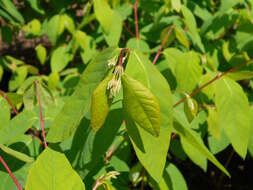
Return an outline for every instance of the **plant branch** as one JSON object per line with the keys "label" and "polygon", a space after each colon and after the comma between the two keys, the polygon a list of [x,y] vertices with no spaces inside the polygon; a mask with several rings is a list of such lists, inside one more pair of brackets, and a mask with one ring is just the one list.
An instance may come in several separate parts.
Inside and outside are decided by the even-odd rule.
{"label": "plant branch", "polygon": [[[235,153],[234,149],[233,151],[232,149],[231,151],[226,162],[224,167],[227,168],[228,168],[229,165]],[[218,180],[218,188],[217,189],[219,190],[223,188],[221,188],[223,181],[223,180],[225,176],[226,175],[222,172]]]}
{"label": "plant branch", "polygon": [[37,80],[35,81],[36,91],[37,99],[39,104],[40,114],[40,123],[42,131],[44,146],[44,148],[47,148],[47,146],[45,134],[44,123],[42,109],[42,108],[40,95],[39,84]]}
{"label": "plant branch", "polygon": [[8,173],[9,175],[12,179],[16,186],[17,186],[18,190],[23,190],[21,186],[18,182],[18,181],[15,177],[13,173],[11,171],[7,164],[2,157],[1,155],[0,157],[0,161]]}
{"label": "plant branch", "polygon": [[154,57],[153,64],[155,65],[159,57],[162,52],[162,51],[164,48],[164,47],[168,40],[170,35],[171,35],[172,32],[174,28],[173,24],[168,30],[168,31],[165,38],[162,42],[161,46],[156,54],[155,59]]}
{"label": "plant branch", "polygon": [[16,115],[18,115],[19,114],[15,107],[10,100],[4,91],[0,90],[0,93],[2,97],[6,100]]}
{"label": "plant branch", "polygon": [[[229,73],[235,72],[236,71],[240,68],[244,66],[253,60],[251,58],[250,60],[238,65],[237,66],[230,69],[222,73],[219,73],[212,79],[195,90],[188,96],[193,97],[196,95],[201,92],[201,90],[208,86],[217,80],[221,78]],[[185,95],[183,98],[173,105],[174,109],[176,107],[185,101],[187,98]]]}
{"label": "plant branch", "polygon": [[136,39],[139,39],[139,35],[138,22],[138,11],[137,13],[138,5],[138,0],[136,0],[134,6],[134,11],[135,23],[136,35]]}

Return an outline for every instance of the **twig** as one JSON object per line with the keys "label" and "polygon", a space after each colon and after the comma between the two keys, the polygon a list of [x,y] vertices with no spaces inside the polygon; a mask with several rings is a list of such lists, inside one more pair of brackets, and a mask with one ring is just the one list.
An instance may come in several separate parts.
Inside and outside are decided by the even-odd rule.
{"label": "twig", "polygon": [[[223,72],[224,73],[219,73],[212,79],[198,88],[192,92],[189,96],[192,97],[198,94],[203,89],[217,80],[221,78],[229,73],[235,72],[235,71],[244,66],[250,62],[252,61],[252,59],[250,60],[238,65],[238,66],[232,68],[227,71]],[[187,98],[185,95],[183,98],[173,105],[174,109],[176,107],[185,101]]]}
{"label": "twig", "polygon": [[144,177],[146,174],[146,170],[147,169],[143,168],[142,176],[141,189],[142,190],[146,189],[145,188],[145,184]]}
{"label": "twig", "polygon": [[18,181],[15,177],[13,173],[11,171],[7,164],[3,159],[1,155],[0,157],[0,161],[8,173],[9,175],[12,179],[16,186],[17,186],[18,190],[23,190],[21,186],[18,182]]}
{"label": "twig", "polygon": [[136,0],[134,6],[134,11],[135,23],[136,35],[136,39],[139,39],[139,35],[138,22],[138,11],[137,13],[138,5],[138,0]]}
{"label": "twig", "polygon": [[39,85],[38,81],[36,79],[35,83],[36,89],[37,99],[39,104],[40,114],[40,123],[42,130],[43,140],[44,144],[44,148],[47,148],[46,138],[45,136],[44,123],[42,109],[40,94]]}
{"label": "twig", "polygon": [[[227,160],[224,167],[226,168],[230,165],[229,164],[231,161],[235,152],[232,148],[232,151],[231,151]],[[218,189],[217,187],[218,190],[221,189],[222,183],[225,176],[226,175],[222,172],[218,180]]]}
{"label": "twig", "polygon": [[109,163],[111,158],[119,149],[123,144],[125,142],[125,138],[121,140],[121,141],[117,146],[117,147],[112,146],[109,150],[107,154],[106,155],[105,161],[107,165]]}
{"label": "twig", "polygon": [[123,22],[123,26],[126,30],[131,36],[135,36],[135,35],[128,27],[125,22]]}
{"label": "twig", "polygon": [[4,91],[0,90],[0,93],[2,96],[8,103],[16,115],[18,115],[19,114],[15,107],[10,100]]}
{"label": "twig", "polygon": [[153,64],[156,64],[157,61],[165,45],[168,40],[168,39],[174,28],[173,24],[169,29],[167,34],[166,35],[165,39],[163,40],[161,46],[158,51],[153,61]]}

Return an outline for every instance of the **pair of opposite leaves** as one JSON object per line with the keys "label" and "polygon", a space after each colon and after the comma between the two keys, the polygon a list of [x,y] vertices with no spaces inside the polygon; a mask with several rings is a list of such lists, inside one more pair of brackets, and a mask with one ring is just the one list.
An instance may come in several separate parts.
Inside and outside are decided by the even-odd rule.
{"label": "pair of opposite leaves", "polygon": [[[123,109],[126,116],[132,119],[137,124],[151,134],[155,136],[159,136],[160,128],[160,107],[157,99],[148,88],[138,81],[134,79],[126,74],[123,74],[121,78],[123,87]],[[112,79],[112,74],[109,74],[97,87],[94,92],[92,96],[91,111],[91,126],[94,131],[98,131],[103,125],[109,112],[112,99],[109,98],[107,92],[107,86],[108,82]]]}

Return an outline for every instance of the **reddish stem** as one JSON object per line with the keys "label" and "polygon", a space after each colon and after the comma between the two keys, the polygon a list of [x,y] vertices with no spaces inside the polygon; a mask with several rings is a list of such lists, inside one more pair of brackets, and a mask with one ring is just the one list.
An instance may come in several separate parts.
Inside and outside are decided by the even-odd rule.
{"label": "reddish stem", "polygon": [[40,123],[41,125],[43,138],[44,148],[47,148],[46,138],[45,136],[44,123],[42,109],[42,108],[40,95],[39,84],[37,80],[35,81],[36,89],[37,99],[39,104],[40,114]]}
{"label": "reddish stem", "polygon": [[120,52],[119,62],[119,66],[123,67],[123,52],[124,54],[123,48]]}
{"label": "reddish stem", "polygon": [[12,179],[16,186],[17,186],[18,190],[23,190],[21,186],[18,182],[18,181],[15,177],[6,163],[3,159],[1,155],[0,157],[0,161],[8,173],[9,175]]}
{"label": "reddish stem", "polygon": [[16,115],[18,115],[19,114],[15,107],[10,100],[4,91],[0,90],[0,93],[2,96],[8,103]]}
{"label": "reddish stem", "polygon": [[153,64],[157,64],[156,63],[161,53],[164,48],[165,44],[167,43],[168,39],[174,28],[173,24],[169,29],[167,34],[166,35],[165,39],[163,40],[161,46],[158,51],[153,61]]}
{"label": "reddish stem", "polygon": [[138,7],[138,0],[136,0],[134,6],[134,11],[135,23],[136,35],[136,39],[139,39],[139,35],[138,22],[138,15],[137,11]]}

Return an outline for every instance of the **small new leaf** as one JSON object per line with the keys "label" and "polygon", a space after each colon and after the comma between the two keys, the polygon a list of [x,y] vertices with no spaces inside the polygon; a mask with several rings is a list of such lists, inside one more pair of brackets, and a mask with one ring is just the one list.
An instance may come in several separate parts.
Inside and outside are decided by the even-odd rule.
{"label": "small new leaf", "polygon": [[44,66],[46,59],[47,55],[47,51],[46,51],[45,47],[40,44],[41,45],[39,45],[35,48],[37,57],[39,60],[42,66],[43,64]]}
{"label": "small new leaf", "polygon": [[191,122],[197,114],[198,112],[198,103],[187,94],[186,93],[186,97],[187,97],[185,102],[184,103],[184,111],[186,115],[189,122]]}
{"label": "small new leaf", "polygon": [[124,110],[131,118],[134,121],[141,127],[151,134],[155,136],[159,136],[160,128],[160,109],[159,104],[157,98],[153,95],[151,91],[136,80],[130,77],[125,74],[125,75],[122,76],[123,94],[123,106]]}

